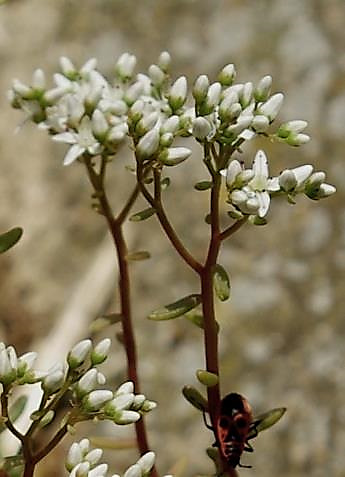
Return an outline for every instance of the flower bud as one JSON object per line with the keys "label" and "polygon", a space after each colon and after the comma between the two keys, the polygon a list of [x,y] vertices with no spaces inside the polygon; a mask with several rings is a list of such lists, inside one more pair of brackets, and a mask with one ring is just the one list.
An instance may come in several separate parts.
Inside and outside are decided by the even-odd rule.
{"label": "flower bud", "polygon": [[10,353],[10,349],[15,350],[11,346],[6,349],[2,349],[0,352],[0,382],[4,385],[8,385],[16,379],[17,375],[17,363],[14,355],[12,351]]}
{"label": "flower bud", "polygon": [[106,464],[101,464],[99,465],[88,472],[88,477],[104,477],[106,474],[108,470],[108,465]]}
{"label": "flower bud", "polygon": [[113,393],[109,390],[96,390],[91,392],[86,396],[84,398],[82,404],[83,407],[86,412],[92,412],[100,410],[105,404],[113,398]]}
{"label": "flower bud", "polygon": [[176,148],[171,148],[165,149],[160,153],[158,158],[164,165],[171,166],[177,165],[185,160],[190,156],[192,152],[190,149],[183,147],[174,147]]}
{"label": "flower bud", "polygon": [[136,149],[137,151],[137,155],[138,159],[142,160],[150,158],[154,153],[156,153],[159,147],[159,143],[160,137],[158,129],[154,128],[145,134],[140,140],[138,144]]}
{"label": "flower bud", "polygon": [[60,66],[62,71],[65,76],[69,78],[74,76],[77,72],[77,71],[74,65],[69,58],[63,56],[61,57],[60,58]]}
{"label": "flower bud", "polygon": [[192,93],[195,100],[197,104],[199,104],[204,101],[207,95],[208,90],[209,86],[209,80],[207,76],[205,75],[200,75],[196,80],[194,84]]}
{"label": "flower bud", "polygon": [[139,395],[135,395],[132,405],[132,410],[140,410],[142,406],[146,399],[146,397],[142,394],[137,394]]}
{"label": "flower bud", "polygon": [[73,473],[73,477],[87,477],[89,476],[90,464],[87,462],[82,462],[76,466],[73,470],[74,474]]}
{"label": "flower bud", "polygon": [[220,100],[221,93],[222,87],[220,83],[218,82],[214,82],[216,83],[211,84],[209,88],[205,99],[202,105],[200,105],[200,111],[199,111],[201,115],[207,115],[213,112],[215,108],[218,104]]}
{"label": "flower bud", "polygon": [[136,124],[135,132],[140,136],[142,136],[145,134],[155,126],[158,120],[159,116],[158,112],[156,111],[155,111],[151,113],[144,115],[140,121]]}
{"label": "flower bud", "polygon": [[134,464],[127,469],[123,477],[142,477],[142,470],[140,465],[136,464]]}
{"label": "flower bud", "polygon": [[111,128],[107,136],[107,144],[111,144],[115,146],[119,144],[124,140],[126,136],[126,132],[123,127],[117,126],[112,128]]}
{"label": "flower bud", "polygon": [[187,97],[187,80],[185,76],[182,76],[176,80],[171,87],[168,97],[169,104],[173,111],[175,111],[181,108],[185,102]]}
{"label": "flower bud", "polygon": [[324,198],[328,197],[336,192],[336,188],[332,185],[325,183],[324,183],[320,185],[320,186],[318,194],[318,198]]}
{"label": "flower bud", "polygon": [[114,395],[115,397],[122,394],[134,393],[134,385],[132,381],[126,381],[128,382],[124,382],[115,392]]}
{"label": "flower bud", "polygon": [[134,401],[134,395],[133,393],[129,393],[127,394],[122,394],[118,396],[117,396],[107,403],[105,407],[105,412],[108,414],[113,415],[118,411],[129,410],[132,405]]}
{"label": "flower bud", "polygon": [[225,135],[229,137],[233,136],[237,136],[241,133],[247,128],[251,125],[253,119],[253,115],[248,115],[244,116],[240,115],[236,123],[227,127],[225,131]]}
{"label": "flower bud", "polygon": [[271,96],[263,105],[262,104],[258,110],[259,114],[261,114],[267,116],[271,122],[275,119],[279,112],[281,108],[284,99],[284,95],[282,93],[278,93]]}
{"label": "flower bud", "polygon": [[250,214],[255,214],[259,212],[260,206],[259,199],[258,201],[257,197],[253,197],[248,199],[245,205],[245,208],[243,208],[243,211]]}
{"label": "flower bud", "polygon": [[32,83],[32,87],[37,91],[44,91],[46,86],[46,82],[45,75],[42,69],[36,69],[33,74]]}
{"label": "flower bud", "polygon": [[76,344],[68,354],[67,358],[67,362],[70,368],[74,369],[80,366],[88,358],[90,351],[92,347],[92,343],[90,339],[85,339]]}
{"label": "flower bud", "polygon": [[99,140],[102,143],[105,139],[109,129],[109,126],[107,121],[103,113],[99,109],[95,109],[92,115],[92,132],[95,138]]}
{"label": "flower bud", "polygon": [[130,121],[136,124],[143,116],[145,106],[143,101],[141,99],[137,99],[132,105],[129,111],[129,117]]}
{"label": "flower bud", "polygon": [[239,115],[242,109],[240,104],[238,102],[239,99],[237,93],[233,91],[226,95],[219,105],[219,109],[218,111],[219,117],[222,122],[229,122],[234,118],[233,111],[231,109],[234,104],[239,104],[236,108],[237,111],[239,108],[239,112],[236,117]]}
{"label": "flower bud", "polygon": [[55,417],[55,412],[54,410],[50,410],[40,419],[39,423],[39,427],[42,428],[48,425],[52,422]]}
{"label": "flower bud", "polygon": [[115,66],[115,71],[122,81],[126,81],[132,78],[133,74],[136,64],[137,61],[135,56],[128,53],[123,53],[119,58]]}
{"label": "flower bud", "polygon": [[309,136],[305,134],[301,134],[291,133],[286,140],[286,143],[292,146],[299,146],[305,144],[310,141],[310,137]]}
{"label": "flower bud", "polygon": [[311,175],[313,171],[313,166],[311,165],[303,165],[292,169],[293,172],[297,180],[297,187],[301,186]]}
{"label": "flower bud", "polygon": [[271,88],[272,82],[272,76],[268,75],[262,78],[259,82],[254,91],[254,97],[257,102],[262,102],[267,100],[269,96]]}
{"label": "flower bud", "polygon": [[242,108],[246,108],[250,103],[252,99],[253,95],[253,84],[250,82],[246,82],[248,83],[245,83],[241,92],[239,96],[240,103],[242,106]]}
{"label": "flower bud", "polygon": [[306,121],[302,120],[294,120],[281,124],[277,132],[277,136],[285,139],[286,138],[292,133],[297,133],[297,134],[304,130],[307,126],[308,124]]}
{"label": "flower bud", "polygon": [[143,91],[143,85],[141,82],[137,81],[138,82],[133,83],[127,90],[123,98],[127,105],[131,106],[136,102]]}
{"label": "flower bud", "polygon": [[226,184],[229,189],[231,189],[235,183],[236,181],[237,176],[242,172],[242,167],[239,161],[237,160],[232,160],[229,164],[226,173]]}
{"label": "flower bud", "polygon": [[221,71],[218,76],[218,80],[221,84],[223,86],[229,86],[232,84],[236,74],[235,68],[233,64],[226,64]]}
{"label": "flower bud", "polygon": [[66,460],[65,465],[67,471],[71,472],[73,468],[77,465],[82,462],[83,458],[82,452],[80,448],[78,443],[74,442],[69,449]]}
{"label": "flower bud", "polygon": [[150,78],[154,86],[159,87],[162,85],[165,79],[165,74],[160,67],[154,64],[149,67],[148,72]]}
{"label": "flower bud", "polygon": [[165,121],[161,127],[161,132],[162,134],[166,133],[170,133],[174,134],[178,131],[180,123],[180,120],[178,116],[176,115],[172,115]]}
{"label": "flower bud", "polygon": [[138,460],[136,464],[140,466],[141,468],[142,473],[144,476],[148,474],[152,468],[155,462],[155,453],[153,452],[147,452]]}
{"label": "flower bud", "polygon": [[170,67],[171,62],[171,58],[170,54],[166,51],[163,51],[159,56],[158,61],[158,65],[164,73],[167,73]]}
{"label": "flower bud", "polygon": [[143,412],[149,412],[157,407],[157,403],[153,401],[148,400],[146,399],[142,405],[140,409]]}
{"label": "flower bud", "polygon": [[98,375],[99,374],[96,368],[92,368],[86,372],[79,380],[77,383],[76,388],[76,392],[79,398],[80,398],[94,390],[99,384]]}
{"label": "flower bud", "polygon": [[279,184],[282,190],[286,192],[290,192],[295,189],[295,188],[297,184],[297,179],[293,171],[288,169],[281,172],[281,173],[279,177]]}
{"label": "flower bud", "polygon": [[245,205],[248,199],[248,198],[247,194],[244,191],[237,189],[233,191],[232,191],[230,195],[230,199],[232,203],[236,205],[241,207],[241,206]]}
{"label": "flower bud", "polygon": [[268,120],[267,116],[261,115],[257,115],[255,116],[254,117],[251,126],[256,132],[261,133],[266,132],[269,127],[269,118]]}
{"label": "flower bud", "polygon": [[201,140],[199,141],[205,140],[212,130],[212,127],[209,121],[205,118],[201,116],[200,116],[198,117],[197,117],[193,120],[192,133],[195,138]]}
{"label": "flower bud", "polygon": [[171,133],[165,133],[161,135],[160,140],[160,146],[161,146],[166,148],[171,146],[173,142],[174,138],[174,135]]}
{"label": "flower bud", "polygon": [[32,91],[30,87],[26,85],[19,80],[18,79],[14,79],[12,83],[12,88],[15,93],[19,96],[24,99],[31,99],[32,95]]}
{"label": "flower bud", "polygon": [[119,412],[115,415],[113,419],[116,424],[121,425],[126,425],[131,424],[137,422],[140,418],[141,417],[139,413],[135,411],[128,410],[124,410]]}
{"label": "flower bud", "polygon": [[45,376],[41,382],[42,390],[43,388],[44,393],[49,395],[59,390],[63,386],[65,379],[65,373],[62,364],[58,363],[49,370],[47,375]]}

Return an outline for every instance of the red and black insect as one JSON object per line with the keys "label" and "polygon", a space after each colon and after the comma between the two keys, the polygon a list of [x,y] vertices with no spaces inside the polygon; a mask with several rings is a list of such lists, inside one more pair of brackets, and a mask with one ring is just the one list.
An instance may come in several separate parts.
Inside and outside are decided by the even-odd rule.
{"label": "red and black insect", "polygon": [[[235,393],[230,393],[223,398],[220,405],[220,409],[215,431],[216,439],[214,446],[218,447],[222,460],[230,467],[235,468],[236,466],[245,467],[251,467],[240,464],[241,455],[244,451],[253,452],[254,448],[250,445],[249,440],[256,437],[258,433],[270,427],[278,421],[282,416],[286,409],[282,408],[273,409],[254,418],[251,407],[246,398],[239,394]],[[214,429],[207,425],[208,428]]]}
{"label": "red and black insect", "polygon": [[238,465],[241,466],[240,460],[241,456],[244,451],[253,452],[253,449],[248,442],[248,437],[253,421],[253,416],[251,407],[246,399],[238,393],[230,393],[222,399],[221,403],[219,416],[217,422],[217,427],[216,431],[217,439],[216,445],[219,449],[221,455],[228,465],[234,468]]}

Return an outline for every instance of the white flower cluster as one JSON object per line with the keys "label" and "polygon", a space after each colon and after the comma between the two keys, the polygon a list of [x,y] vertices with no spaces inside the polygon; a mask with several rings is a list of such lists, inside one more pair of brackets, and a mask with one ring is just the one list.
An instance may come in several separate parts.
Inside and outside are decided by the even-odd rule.
{"label": "white flower cluster", "polygon": [[[115,392],[105,389],[96,389],[106,383],[106,377],[98,371],[97,366],[106,360],[111,342],[107,337],[94,346],[90,339],[83,340],[76,344],[67,355],[67,363],[57,363],[46,372],[37,372],[32,369],[37,354],[33,352],[26,353],[18,358],[14,346],[6,346],[0,342],[0,381],[4,392],[8,393],[14,385],[29,384],[40,382],[42,389],[47,400],[53,398],[59,393],[71,393],[74,409],[79,408],[79,416],[74,421],[83,420],[96,416],[100,419],[110,420],[119,425],[125,425],[133,423],[139,420],[142,414],[151,411],[156,407],[156,403],[147,399],[144,394],[134,394],[134,384],[130,381],[123,383]],[[54,419],[54,413],[49,411],[49,407],[31,415],[35,419],[40,419],[44,425]]]}
{"label": "white flower cluster", "polygon": [[272,196],[281,195],[286,194],[289,202],[294,203],[294,197],[298,194],[302,193],[312,199],[317,200],[327,197],[335,193],[335,187],[324,182],[326,177],[324,172],[313,172],[313,166],[309,165],[304,165],[291,169],[287,169],[281,172],[279,176],[270,178],[269,174],[267,157],[263,151],[259,149],[254,159],[252,169],[245,169],[241,163],[237,160],[232,160],[229,164],[227,169],[220,172],[226,176],[226,185],[228,192],[228,201],[231,207],[229,213],[234,219],[240,219],[247,215],[254,217],[254,223],[259,224],[265,223],[264,218],[267,214]]}
{"label": "white flower cluster", "polygon": [[[270,96],[272,77],[264,76],[255,87],[251,82],[234,84],[236,73],[233,64],[226,65],[218,75],[218,81],[211,84],[207,76],[203,74],[197,78],[192,89],[195,104],[188,104],[188,86],[186,77],[182,76],[172,82],[169,73],[171,59],[167,52],[162,52],[157,63],[149,67],[147,73],[134,74],[136,58],[128,53],[121,55],[115,65],[113,77],[109,80],[96,69],[97,63],[95,59],[90,59],[79,70],[66,56],[60,59],[61,72],[53,75],[54,86],[49,88],[43,71],[39,69],[34,72],[31,86],[14,79],[9,95],[12,105],[26,112],[29,118],[50,133],[55,141],[66,143],[70,146],[63,162],[66,166],[77,159],[102,155],[108,157],[115,154],[120,144],[129,136],[133,139],[138,160],[157,160],[161,165],[173,166],[185,160],[192,152],[186,147],[171,147],[175,137],[193,135],[199,142],[216,142],[223,145],[235,145],[258,134],[269,135],[268,130],[278,113],[283,101],[283,94],[277,93]],[[306,121],[294,120],[283,124],[270,136],[294,146],[306,143],[310,137],[301,132],[307,125]]]}
{"label": "white flower cluster", "polygon": [[[65,466],[68,472],[70,477],[106,477],[108,470],[108,465],[100,462],[103,453],[102,449],[98,448],[91,449],[89,439],[84,439],[79,442],[73,443],[69,450],[66,460]],[[124,477],[148,477],[155,462],[155,454],[152,452],[147,452],[133,465],[127,469],[123,476]],[[112,474],[112,477],[121,477],[117,474]]]}

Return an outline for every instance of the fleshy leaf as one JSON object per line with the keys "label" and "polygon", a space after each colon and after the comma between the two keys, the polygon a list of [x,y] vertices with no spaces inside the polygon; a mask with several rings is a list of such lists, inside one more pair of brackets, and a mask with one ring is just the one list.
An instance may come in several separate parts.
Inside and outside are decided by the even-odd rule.
{"label": "fleshy leaf", "polygon": [[192,294],[182,298],[177,301],[152,312],[148,317],[151,320],[159,321],[173,319],[179,317],[183,315],[197,306],[201,303],[201,296],[198,294]]}
{"label": "fleshy leaf", "polygon": [[140,261],[148,259],[151,257],[150,253],[147,251],[139,251],[131,253],[130,253],[126,256],[126,260],[129,261]]}
{"label": "fleshy leaf", "polygon": [[225,301],[229,298],[230,294],[230,281],[226,271],[220,264],[215,264],[213,271],[213,283],[216,295],[221,301]]}
{"label": "fleshy leaf", "polygon": [[203,412],[207,412],[208,410],[208,404],[207,400],[197,389],[192,386],[187,386],[187,385],[183,387],[182,392],[185,399],[197,409]]}
{"label": "fleshy leaf", "polygon": [[202,329],[204,328],[204,318],[201,310],[193,309],[192,310],[186,313],[185,313],[184,317],[189,321],[198,327]]}
{"label": "fleshy leaf", "polygon": [[149,218],[153,215],[155,214],[156,210],[153,208],[148,208],[132,215],[129,219],[130,221],[137,222],[145,220]]}
{"label": "fleshy leaf", "polygon": [[280,408],[276,408],[266,412],[260,415],[255,417],[253,421],[253,428],[248,435],[248,439],[255,437],[259,433],[269,428],[275,424],[279,421],[286,411],[285,406]]}
{"label": "fleshy leaf", "polygon": [[23,229],[19,227],[16,227],[4,233],[0,234],[0,253],[4,253],[5,252],[14,246],[20,239],[23,233]]}
{"label": "fleshy leaf", "polygon": [[199,181],[201,182],[197,182],[194,186],[195,189],[199,191],[202,191],[210,189],[212,186],[212,182],[210,181]]}
{"label": "fleshy leaf", "polygon": [[208,387],[211,387],[217,385],[219,381],[219,377],[215,374],[205,370],[197,370],[196,375],[196,376],[200,383]]}

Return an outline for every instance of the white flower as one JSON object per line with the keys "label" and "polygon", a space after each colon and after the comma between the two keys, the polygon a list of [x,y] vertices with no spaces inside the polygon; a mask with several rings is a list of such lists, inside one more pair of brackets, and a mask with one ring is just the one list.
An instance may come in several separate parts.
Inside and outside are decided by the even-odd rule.
{"label": "white flower", "polygon": [[91,121],[89,117],[85,116],[84,117],[81,122],[77,132],[67,132],[58,134],[52,137],[54,141],[66,143],[71,145],[71,146],[64,158],[63,165],[69,165],[72,163],[86,152],[92,155],[99,155],[102,151],[102,147],[93,135],[92,130]]}

